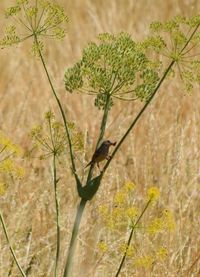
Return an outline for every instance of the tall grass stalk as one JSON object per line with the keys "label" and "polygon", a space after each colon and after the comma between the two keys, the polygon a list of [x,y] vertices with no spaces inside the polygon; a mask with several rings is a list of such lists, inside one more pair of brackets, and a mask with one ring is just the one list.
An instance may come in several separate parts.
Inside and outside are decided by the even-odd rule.
{"label": "tall grass stalk", "polygon": [[12,256],[21,274],[21,276],[26,277],[26,275],[23,270],[17,258],[14,250],[12,246],[11,245],[11,244],[8,234],[6,225],[2,214],[0,210],[0,220],[2,224],[4,233],[6,238],[7,242],[8,245]]}

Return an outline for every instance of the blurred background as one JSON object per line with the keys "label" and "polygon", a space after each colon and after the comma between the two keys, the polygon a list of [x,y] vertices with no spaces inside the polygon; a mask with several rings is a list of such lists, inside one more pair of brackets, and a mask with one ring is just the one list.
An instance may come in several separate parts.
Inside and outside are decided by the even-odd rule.
{"label": "blurred background", "polygon": [[[161,192],[161,206],[166,207],[174,213],[176,228],[173,233],[161,238],[167,241],[170,252],[166,260],[157,270],[138,268],[133,275],[125,271],[122,276],[200,276],[199,268],[200,222],[199,212],[200,208],[200,181],[199,162],[200,130],[199,126],[200,112],[200,100],[199,89],[191,95],[184,94],[179,82],[167,80],[116,156],[110,167],[96,196],[88,205],[82,224],[76,258],[74,276],[113,276],[108,266],[102,271],[98,270],[101,265],[92,271],[97,253],[97,242],[104,227],[99,220],[98,209],[99,205],[111,202],[114,194],[128,179],[136,184],[138,193],[137,197],[143,199],[147,188],[153,185],[158,186]],[[69,19],[66,38],[61,41],[46,40],[46,49],[45,58],[56,89],[67,113],[68,120],[73,121],[84,136],[84,154],[78,162],[80,173],[91,157],[95,144],[102,113],[94,105],[94,99],[90,96],[66,93],[64,86],[64,70],[71,66],[81,57],[82,49],[100,33],[105,32],[117,33],[123,31],[130,33],[135,41],[143,40],[149,32],[149,25],[153,20],[165,21],[176,15],[191,16],[198,13],[200,8],[200,0],[170,0],[166,1],[156,0],[100,0],[58,0],[57,2],[64,7]],[[53,267],[55,246],[54,203],[51,176],[50,162],[24,158],[22,162],[26,172],[25,177],[20,180],[13,180],[8,184],[6,193],[1,198],[0,206],[8,226],[8,230],[24,268],[30,267],[27,276],[53,276]],[[42,123],[44,113],[51,108],[59,119],[60,115],[39,59],[31,57],[30,44],[27,42],[14,48],[0,49],[0,129],[23,148],[25,153],[32,143],[28,134],[33,125]],[[64,264],[68,244],[77,204],[79,200],[71,173],[69,163],[60,169],[61,181],[59,187],[59,192],[61,211],[62,251],[60,266]],[[106,128],[106,138],[118,141],[140,108],[141,102],[115,102]],[[13,263],[3,234],[0,228],[0,276],[20,276]],[[3,10],[15,2],[13,1],[0,0],[0,28],[2,34],[5,21]],[[110,257],[110,264],[115,265],[116,261]]]}

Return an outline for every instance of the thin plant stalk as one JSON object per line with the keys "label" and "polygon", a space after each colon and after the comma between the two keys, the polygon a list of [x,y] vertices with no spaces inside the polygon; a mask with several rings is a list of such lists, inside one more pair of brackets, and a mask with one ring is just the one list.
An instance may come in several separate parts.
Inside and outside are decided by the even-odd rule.
{"label": "thin plant stalk", "polygon": [[87,202],[87,200],[83,199],[81,199],[79,206],[78,206],[75,220],[72,232],[72,234],[69,247],[68,250],[67,262],[66,263],[63,277],[67,277],[71,276],[71,270],[72,266],[73,258],[74,255],[77,238],[78,233],[81,220],[85,206]]}
{"label": "thin plant stalk", "polygon": [[72,166],[73,174],[74,172],[75,177],[77,177],[76,173],[76,169],[74,159],[73,151],[72,147],[72,143],[69,130],[68,127],[65,113],[60,100],[59,100],[58,96],[54,87],[50,76],[45,62],[44,58],[40,49],[37,37],[37,36],[34,32],[34,37],[36,44],[38,48],[39,56],[43,66],[48,80],[52,91],[58,105],[59,109],[61,113],[65,128],[65,129],[67,136],[69,146],[71,162]]}
{"label": "thin plant stalk", "polygon": [[18,259],[17,258],[14,250],[12,246],[11,245],[11,244],[8,234],[6,225],[2,214],[0,210],[0,220],[2,224],[4,233],[9,247],[10,251],[15,262],[20,272],[23,277],[26,277],[26,275],[23,270],[19,263]]}
{"label": "thin plant stalk", "polygon": [[[105,106],[103,115],[100,127],[100,131],[98,139],[96,145],[95,152],[98,147],[100,143],[103,138],[105,131],[108,115],[110,102],[110,94],[107,94],[107,97]],[[92,175],[93,165],[91,165],[89,171],[86,184],[87,185],[91,179]]]}
{"label": "thin plant stalk", "polygon": [[105,107],[104,113],[102,119],[101,125],[100,128],[100,132],[99,137],[97,143],[97,147],[95,148],[98,148],[100,142],[103,138],[105,131],[107,121],[110,105],[110,94],[108,94],[107,97]]}
{"label": "thin plant stalk", "polygon": [[126,259],[127,251],[130,245],[132,239],[133,233],[138,224],[142,218],[145,212],[149,206],[152,201],[152,199],[149,199],[145,206],[140,215],[134,224],[131,229],[131,232],[130,232],[128,240],[126,244],[126,248],[123,256],[118,269],[116,274],[115,277],[118,277],[123,266],[125,259]]}
{"label": "thin plant stalk", "polygon": [[[38,35],[34,34],[34,38],[36,43],[38,47],[39,56],[45,71],[48,80],[52,91],[57,103],[61,113],[64,124],[67,137],[70,151],[70,155],[72,167],[73,172],[75,176],[75,178],[77,178],[73,152],[71,139],[70,134],[67,123],[66,116],[64,112],[63,108],[52,82],[51,78],[48,71],[44,58],[40,49],[38,41],[37,36]],[[60,232],[59,213],[59,206],[57,194],[57,187],[58,179],[57,181],[56,161],[56,156],[54,152],[53,161],[53,169],[54,189],[55,194],[56,214],[57,236],[56,256],[55,267],[54,276],[57,277],[58,264],[60,249]]]}
{"label": "thin plant stalk", "polygon": [[154,91],[151,96],[141,109],[125,133],[122,137],[117,145],[114,150],[110,158],[106,163],[102,171],[102,177],[108,167],[110,163],[126,138],[135,125],[142,115],[143,113],[146,109],[153,99],[158,90],[165,79],[167,75],[173,66],[175,62],[176,61],[172,61],[167,68],[164,73],[158,84],[154,90]]}
{"label": "thin plant stalk", "polygon": [[58,265],[60,250],[60,218],[59,203],[57,190],[57,186],[59,179],[57,179],[57,173],[56,158],[57,152],[54,140],[54,136],[53,136],[51,119],[49,117],[48,119],[48,123],[49,127],[50,135],[52,146],[52,152],[53,156],[52,160],[53,176],[54,194],[55,203],[56,215],[56,251],[55,264],[54,273],[54,277],[57,277],[58,275]]}
{"label": "thin plant stalk", "polygon": [[56,241],[56,254],[55,265],[54,276],[57,277],[58,275],[58,265],[60,250],[60,217],[59,204],[57,190],[58,179],[57,178],[56,158],[56,153],[54,153],[53,156],[53,174],[54,192],[55,201],[56,213],[56,226],[57,230]]}

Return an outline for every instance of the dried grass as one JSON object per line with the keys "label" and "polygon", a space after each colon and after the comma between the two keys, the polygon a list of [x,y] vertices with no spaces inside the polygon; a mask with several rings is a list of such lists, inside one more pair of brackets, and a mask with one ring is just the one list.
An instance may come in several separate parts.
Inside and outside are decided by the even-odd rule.
{"label": "dried grass", "polygon": [[[178,83],[167,81],[145,114],[127,140],[111,166],[96,197],[89,203],[82,224],[77,249],[73,276],[93,276],[98,277],[111,276],[109,270],[100,273],[95,259],[97,238],[103,230],[99,220],[97,210],[99,205],[112,200],[114,192],[128,179],[136,183],[139,188],[140,194],[143,195],[147,187],[153,184],[159,187],[161,191],[161,204],[171,209],[174,213],[177,226],[175,231],[165,238],[171,252],[164,264],[153,274],[150,269],[138,269],[133,276],[184,276],[200,277],[200,261],[199,257],[200,245],[199,219],[200,201],[200,174],[199,170],[200,160],[199,150],[200,146],[199,112],[200,98],[198,90],[191,96],[183,95]],[[75,121],[78,126],[84,133],[86,138],[86,159],[90,158],[97,133],[100,117],[90,98],[85,96],[65,94],[63,78],[65,68],[71,65],[80,57],[82,48],[100,32],[117,32],[124,30],[130,33],[136,40],[144,38],[148,31],[148,24],[154,20],[165,20],[177,14],[188,16],[195,14],[200,8],[200,2],[193,0],[168,1],[152,0],[145,1],[127,0],[115,0],[111,1],[101,0],[73,0],[65,1],[60,0],[69,15],[70,21],[67,38],[61,43],[48,41],[48,51],[46,57],[51,74],[67,111],[69,119]],[[55,228],[53,190],[49,163],[33,160],[25,160],[26,174],[24,179],[10,183],[6,194],[1,200],[1,206],[8,228],[9,233],[23,268],[30,268],[27,276],[52,276],[54,259],[55,241]],[[34,124],[40,122],[44,112],[52,108],[57,114],[57,108],[44,75],[39,61],[33,59],[28,53],[28,44],[19,48],[0,51],[0,114],[0,128],[16,142],[26,149],[30,144],[27,132]],[[60,168],[60,174],[62,178],[59,187],[61,211],[61,226],[62,236],[61,262],[63,266],[77,204],[78,198],[69,168]],[[137,112],[140,104],[130,103],[116,103],[110,117],[106,135],[113,140],[118,140],[131,120]],[[2,231],[0,231],[0,276],[19,276],[17,269],[13,263]],[[2,0],[0,4],[0,8],[4,8],[8,5],[8,1]],[[110,265],[116,266],[116,261],[110,258]],[[3,17],[1,12],[0,27],[3,23]],[[124,272],[122,276],[129,276]]]}

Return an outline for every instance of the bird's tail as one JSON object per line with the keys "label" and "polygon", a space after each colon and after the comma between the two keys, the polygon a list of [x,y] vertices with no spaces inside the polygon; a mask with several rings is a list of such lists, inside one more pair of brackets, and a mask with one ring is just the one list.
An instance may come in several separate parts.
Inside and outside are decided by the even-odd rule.
{"label": "bird's tail", "polygon": [[93,166],[95,164],[93,163],[95,162],[91,161],[84,167],[86,168],[91,165]]}

